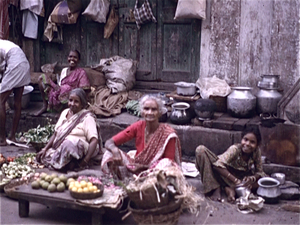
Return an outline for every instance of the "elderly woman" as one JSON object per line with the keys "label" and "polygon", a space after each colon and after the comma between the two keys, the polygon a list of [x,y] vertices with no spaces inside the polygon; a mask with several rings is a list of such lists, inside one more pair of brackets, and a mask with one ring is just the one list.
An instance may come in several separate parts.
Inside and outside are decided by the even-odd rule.
{"label": "elderly woman", "polygon": [[263,171],[261,159],[261,152],[259,148],[261,137],[258,129],[252,127],[248,127],[242,133],[241,143],[232,145],[221,155],[217,156],[203,145],[198,146],[195,153],[196,157],[196,166],[200,173],[202,182],[204,186],[204,193],[213,200],[221,201],[221,188],[224,188],[228,197],[227,200],[232,203],[235,201],[235,186],[243,186],[254,191],[258,188],[257,182],[259,178],[266,176],[266,175]]}
{"label": "elderly woman", "polygon": [[[102,162],[102,170],[106,172],[112,172],[115,176],[116,174],[120,180],[131,173],[137,174],[142,171],[147,169],[152,165],[156,163],[163,158],[167,158],[175,162],[180,165],[181,159],[181,148],[179,139],[174,129],[168,125],[158,121],[163,112],[164,106],[161,100],[155,96],[145,95],[140,99],[140,104],[141,116],[145,119],[136,122],[106,141],[105,146],[107,150],[104,154]],[[135,138],[136,152],[133,158],[132,158],[117,147]]]}
{"label": "elderly woman", "polygon": [[79,51],[75,50],[71,50],[68,57],[69,66],[63,69],[59,78],[56,84],[52,81],[50,77],[45,74],[42,74],[39,79],[39,87],[43,101],[43,107],[37,112],[33,115],[37,116],[43,113],[47,110],[52,111],[50,110],[60,111],[63,107],[68,101],[68,97],[71,90],[75,88],[81,88],[85,90],[88,95],[90,88],[90,83],[86,73],[84,69],[78,67],[80,60],[80,55]]}
{"label": "elderly woman", "polygon": [[70,92],[68,104],[69,108],[64,110],[61,114],[59,119],[55,127],[55,132],[47,144],[36,156],[38,161],[48,167],[60,170],[62,169],[71,170],[77,167],[85,167],[95,162],[97,162],[101,155],[101,139],[98,132],[94,114],[85,109],[87,102],[86,95],[83,89],[77,88]]}

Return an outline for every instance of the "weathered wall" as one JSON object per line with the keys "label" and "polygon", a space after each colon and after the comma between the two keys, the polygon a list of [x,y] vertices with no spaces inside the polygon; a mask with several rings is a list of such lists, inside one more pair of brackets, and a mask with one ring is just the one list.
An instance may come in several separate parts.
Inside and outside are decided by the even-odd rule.
{"label": "weathered wall", "polygon": [[201,44],[200,77],[210,77],[214,75],[226,80],[230,85],[239,85],[255,87],[262,74],[279,74],[281,87],[285,93],[295,82],[300,77],[299,70],[299,16],[300,0],[207,0],[207,19],[202,22]]}

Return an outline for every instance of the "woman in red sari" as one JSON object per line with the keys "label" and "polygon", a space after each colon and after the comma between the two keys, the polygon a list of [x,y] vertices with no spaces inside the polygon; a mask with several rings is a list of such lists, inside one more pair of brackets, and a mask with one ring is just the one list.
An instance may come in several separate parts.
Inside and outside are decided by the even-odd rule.
{"label": "woman in red sari", "polygon": [[[181,148],[179,139],[175,131],[171,126],[159,122],[159,119],[162,114],[164,106],[160,99],[150,95],[145,95],[140,101],[141,114],[144,119],[131,125],[110,139],[106,141],[105,146],[107,150],[104,154],[102,161],[102,170],[105,172],[110,172],[117,176],[121,179],[128,175],[128,172],[137,174],[144,170],[146,170],[155,164],[160,160],[164,158],[167,158],[175,162],[180,166],[181,160]],[[134,158],[131,157],[117,147],[133,139],[135,139],[136,151]]]}
{"label": "woman in red sari", "polygon": [[43,107],[36,113],[33,115],[37,116],[43,113],[48,110],[49,111],[54,110],[60,112],[63,108],[63,106],[67,106],[68,98],[70,91],[76,88],[81,88],[85,90],[87,94],[90,90],[90,83],[86,73],[84,69],[78,67],[80,59],[80,55],[79,51],[75,50],[71,50],[68,56],[69,67],[64,68],[61,72],[60,78],[58,80],[56,85],[48,75],[42,74],[39,80],[39,88],[42,96],[43,102]]}

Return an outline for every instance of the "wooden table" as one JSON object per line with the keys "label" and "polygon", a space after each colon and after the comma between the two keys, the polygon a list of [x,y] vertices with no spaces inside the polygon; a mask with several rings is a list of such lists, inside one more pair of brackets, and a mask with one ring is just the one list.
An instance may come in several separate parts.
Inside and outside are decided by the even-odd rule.
{"label": "wooden table", "polygon": [[34,202],[49,206],[74,209],[79,210],[88,211],[92,213],[92,217],[91,220],[93,225],[100,224],[102,223],[102,216],[105,212],[105,208],[100,206],[80,204],[75,199],[71,197],[69,191],[65,191],[61,193],[57,192],[51,193],[46,190],[41,189],[35,190],[31,188],[30,184],[24,185],[26,184],[15,187],[12,194],[18,198],[19,210],[19,217],[29,217],[29,203]]}

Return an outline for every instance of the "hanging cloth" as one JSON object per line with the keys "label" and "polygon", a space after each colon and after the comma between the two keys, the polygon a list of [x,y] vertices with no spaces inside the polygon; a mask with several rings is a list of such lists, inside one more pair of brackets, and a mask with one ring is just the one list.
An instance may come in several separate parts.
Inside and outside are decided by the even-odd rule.
{"label": "hanging cloth", "polygon": [[9,0],[0,0],[0,38],[3,39],[8,39],[9,37],[9,15],[8,10]]}

